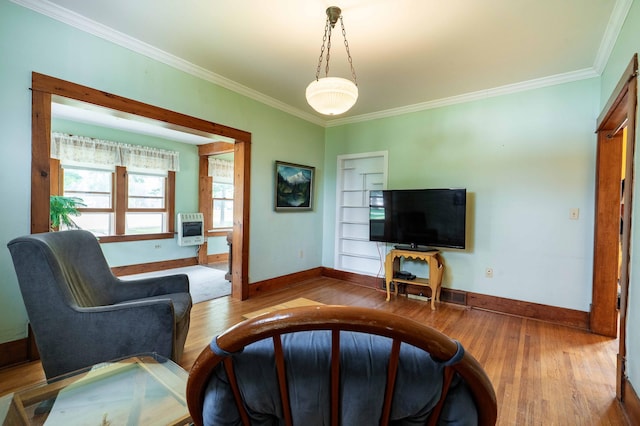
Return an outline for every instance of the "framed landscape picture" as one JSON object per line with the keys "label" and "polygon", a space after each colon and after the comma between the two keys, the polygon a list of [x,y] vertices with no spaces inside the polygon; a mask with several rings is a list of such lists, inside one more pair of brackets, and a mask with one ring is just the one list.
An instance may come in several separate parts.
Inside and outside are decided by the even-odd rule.
{"label": "framed landscape picture", "polygon": [[278,161],[275,161],[275,211],[299,211],[312,210],[314,180],[315,168],[313,167]]}

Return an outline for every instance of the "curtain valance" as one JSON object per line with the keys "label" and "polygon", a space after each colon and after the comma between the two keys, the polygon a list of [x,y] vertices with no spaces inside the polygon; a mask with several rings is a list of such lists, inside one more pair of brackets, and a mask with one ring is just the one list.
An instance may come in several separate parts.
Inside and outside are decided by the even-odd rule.
{"label": "curtain valance", "polygon": [[117,166],[124,166],[131,170],[162,171],[179,171],[179,152],[143,146],[134,145],[69,134],[54,132],[51,139],[51,157],[60,160],[63,165],[79,165],[113,169]]}
{"label": "curtain valance", "polygon": [[233,183],[234,169],[234,165],[233,160],[229,160],[217,158],[213,156],[208,156],[208,175],[218,182],[229,183]]}

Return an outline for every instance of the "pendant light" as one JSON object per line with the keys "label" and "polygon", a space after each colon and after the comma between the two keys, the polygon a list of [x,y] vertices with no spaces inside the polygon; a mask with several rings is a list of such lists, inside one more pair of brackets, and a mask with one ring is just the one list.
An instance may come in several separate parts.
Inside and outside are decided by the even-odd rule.
{"label": "pendant light", "polygon": [[[317,68],[315,80],[310,83],[306,90],[306,99],[310,106],[319,113],[327,115],[339,115],[349,110],[355,103],[358,97],[358,90],[355,71],[353,65],[340,8],[332,6],[326,9],[327,16],[324,35]],[[353,80],[337,77],[328,77],[331,43],[331,35],[336,23],[340,20],[344,42],[352,75]],[[325,49],[326,45],[326,58],[325,77],[320,77],[320,72],[323,60]]]}

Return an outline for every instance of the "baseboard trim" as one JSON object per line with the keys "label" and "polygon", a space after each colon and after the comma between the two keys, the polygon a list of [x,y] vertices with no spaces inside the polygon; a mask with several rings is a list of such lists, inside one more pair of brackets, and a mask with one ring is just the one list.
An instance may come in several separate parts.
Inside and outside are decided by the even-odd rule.
{"label": "baseboard trim", "polygon": [[349,282],[357,285],[377,289],[382,289],[384,286],[384,278],[376,277],[338,270],[332,268],[322,267],[322,276],[323,276]]}
{"label": "baseboard trim", "polygon": [[28,330],[28,336],[25,338],[0,344],[0,368],[8,367],[26,362],[34,361],[40,359],[33,334],[29,325]]}
{"label": "baseboard trim", "polygon": [[215,263],[228,262],[229,258],[229,254],[227,253],[221,253],[217,254],[207,255],[207,262],[210,263]]}
{"label": "baseboard trim", "polygon": [[[474,308],[544,321],[585,330],[589,330],[589,313],[587,312],[517,300],[445,288],[441,289],[441,301],[467,306]],[[385,290],[385,284],[384,279],[322,267],[324,276],[340,279],[359,285]],[[418,294],[425,291],[425,287],[414,286],[407,284],[400,289],[413,294]]]}
{"label": "baseboard trim", "polygon": [[112,272],[117,276],[129,275],[156,271],[191,266],[198,265],[197,258],[193,257],[194,258],[187,258],[138,264],[115,267],[111,268]]}
{"label": "baseboard trim", "polygon": [[28,346],[28,338],[23,338],[23,339],[7,342],[0,345],[0,368],[25,362],[29,360],[28,353],[29,353]]}
{"label": "baseboard trim", "polygon": [[629,424],[640,424],[640,400],[632,385],[628,380],[624,380],[623,387],[623,400],[621,405],[626,416],[629,421]]}
{"label": "baseboard trim", "polygon": [[567,326],[587,330],[589,329],[589,313],[587,312],[517,300],[469,292],[467,292],[467,306],[475,308],[544,321]]}
{"label": "baseboard trim", "polygon": [[311,269],[290,274],[250,284],[249,287],[249,298],[273,291],[288,288],[297,285],[302,281],[323,276],[321,267]]}

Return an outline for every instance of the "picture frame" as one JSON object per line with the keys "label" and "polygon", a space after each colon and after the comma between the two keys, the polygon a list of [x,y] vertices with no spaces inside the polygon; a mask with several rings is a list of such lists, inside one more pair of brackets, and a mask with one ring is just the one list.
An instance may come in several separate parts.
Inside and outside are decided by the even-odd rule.
{"label": "picture frame", "polygon": [[309,211],[313,209],[313,205],[315,172],[315,167],[279,161],[275,161],[275,170],[274,207],[275,211]]}

